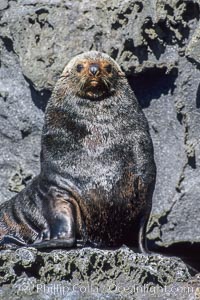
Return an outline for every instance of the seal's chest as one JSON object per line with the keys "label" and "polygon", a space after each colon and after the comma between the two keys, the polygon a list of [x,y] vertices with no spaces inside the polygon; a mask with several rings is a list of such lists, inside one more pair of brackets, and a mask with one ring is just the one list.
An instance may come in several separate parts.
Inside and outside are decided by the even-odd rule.
{"label": "seal's chest", "polygon": [[108,128],[107,128],[103,125],[97,125],[93,124],[89,126],[88,134],[84,137],[83,141],[83,145],[85,149],[87,149],[88,152],[92,153],[98,152],[98,153],[103,151],[104,149],[108,147],[112,138],[112,131]]}

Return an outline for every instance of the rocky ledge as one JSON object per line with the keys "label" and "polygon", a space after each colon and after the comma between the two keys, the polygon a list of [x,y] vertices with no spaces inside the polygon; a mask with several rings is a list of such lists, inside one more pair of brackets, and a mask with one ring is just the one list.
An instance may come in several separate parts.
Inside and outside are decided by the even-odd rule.
{"label": "rocky ledge", "polygon": [[[26,0],[20,1],[0,0],[0,168],[0,202],[6,201],[26,186],[33,176],[38,174],[41,132],[45,107],[60,73],[70,58],[79,53],[94,49],[106,52],[114,58],[124,70],[148,120],[153,141],[157,168],[157,179],[148,231],[148,242],[150,250],[171,254],[181,255],[196,268],[199,264],[200,236],[200,139],[199,135],[200,129],[200,0],[165,0],[140,1],[125,0],[100,1]],[[186,265],[179,259],[156,255],[147,257],[137,254],[126,248],[113,251],[88,249],[42,253],[35,250],[23,248],[15,251],[4,251],[0,253],[1,299],[90,299],[187,299],[200,299],[199,277],[192,278]],[[59,283],[66,293],[56,296],[50,293],[52,289],[59,289]],[[137,285],[143,288],[140,292],[133,289]],[[94,287],[94,291],[86,290],[88,285]],[[154,292],[155,287],[162,289]],[[144,293],[144,286],[149,287]]]}
{"label": "rocky ledge", "polygon": [[178,292],[186,296],[193,295],[198,292],[197,288],[186,289],[187,285],[190,288],[193,271],[185,265],[181,259],[174,257],[167,257],[160,255],[144,255],[136,253],[132,250],[124,246],[118,249],[112,250],[102,250],[89,248],[66,250],[54,250],[50,252],[41,252],[33,248],[20,248],[16,250],[5,250],[0,252],[0,282],[2,286],[0,290],[1,299],[66,299],[151,299],[146,297],[154,296],[154,298],[162,296],[162,300],[171,293],[172,299],[176,299]]}

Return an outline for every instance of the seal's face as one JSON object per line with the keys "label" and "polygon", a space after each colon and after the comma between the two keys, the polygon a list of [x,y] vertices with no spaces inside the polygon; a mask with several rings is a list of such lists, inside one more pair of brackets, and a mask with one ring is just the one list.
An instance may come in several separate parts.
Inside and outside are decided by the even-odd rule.
{"label": "seal's face", "polygon": [[76,69],[77,77],[79,80],[79,96],[85,97],[88,98],[97,98],[108,94],[112,92],[111,88],[112,84],[112,80],[114,75],[114,69],[113,71],[112,66],[109,62],[101,60],[95,61],[82,60],[76,65]]}
{"label": "seal's face", "polygon": [[93,100],[100,100],[111,95],[115,93],[118,80],[122,77],[124,77],[124,74],[114,60],[106,54],[95,51],[91,51],[77,56],[71,60],[64,70],[62,75],[67,77],[69,82],[73,88],[75,94],[82,98]]}

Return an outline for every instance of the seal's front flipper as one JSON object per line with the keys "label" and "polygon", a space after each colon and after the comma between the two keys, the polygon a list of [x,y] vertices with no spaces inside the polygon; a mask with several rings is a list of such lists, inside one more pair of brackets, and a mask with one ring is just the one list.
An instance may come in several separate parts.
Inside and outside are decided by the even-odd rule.
{"label": "seal's front flipper", "polygon": [[34,247],[38,249],[53,248],[70,248],[76,245],[75,228],[76,228],[75,223],[73,207],[71,203],[61,197],[52,197],[49,201],[48,205],[46,207],[46,212],[45,217],[47,221],[48,225],[40,232],[36,240],[31,244],[25,245],[30,247]]}
{"label": "seal's front flipper", "polygon": [[40,242],[37,242],[33,244],[27,246],[30,246],[38,249],[53,248],[73,248],[71,247],[76,246],[75,242],[76,242],[74,238],[70,238],[66,240],[62,239],[53,239]]}
{"label": "seal's front flipper", "polygon": [[27,244],[21,239],[17,237],[9,235],[5,235],[0,241],[0,249],[15,249],[19,247],[26,246]]}
{"label": "seal's front flipper", "polygon": [[12,249],[14,250],[20,247],[33,247],[37,249],[54,248],[69,248],[74,246],[75,244],[75,239],[73,238],[66,240],[60,239],[44,240],[40,242],[36,242],[32,244],[27,244],[22,240],[19,238],[7,235],[1,240],[0,241],[0,250],[5,250]]}
{"label": "seal's front flipper", "polygon": [[73,209],[72,204],[65,200],[61,199],[54,199],[53,205],[50,210],[49,214],[49,218],[48,220],[49,224],[50,232],[43,231],[41,234],[41,238],[37,240],[34,244],[30,245],[38,249],[47,248],[70,248],[76,246],[75,229],[74,213]]}
{"label": "seal's front flipper", "polygon": [[73,207],[71,203],[63,199],[56,199],[54,203],[54,206],[51,212],[50,225],[51,235],[51,239],[60,240],[70,240],[70,241],[74,240],[75,243],[75,223],[74,212]]}
{"label": "seal's front flipper", "polygon": [[47,248],[68,248],[72,247],[76,245],[76,237],[75,215],[73,205],[61,196],[56,195],[48,199],[49,200],[48,205],[46,205],[44,209],[45,213],[45,218],[49,224],[39,233],[38,237],[33,244],[27,245],[34,247],[38,249]]}

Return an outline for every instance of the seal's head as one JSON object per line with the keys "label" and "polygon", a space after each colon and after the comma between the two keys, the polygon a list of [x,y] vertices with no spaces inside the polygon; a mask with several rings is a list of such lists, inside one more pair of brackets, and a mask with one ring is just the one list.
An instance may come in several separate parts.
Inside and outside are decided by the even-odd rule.
{"label": "seal's head", "polygon": [[118,82],[121,77],[124,77],[124,74],[117,63],[107,54],[96,51],[90,51],[76,56],[72,59],[70,61],[65,68],[61,76],[67,78],[68,84],[71,89],[77,95],[82,98],[93,100],[99,100],[110,95],[114,94]]}

